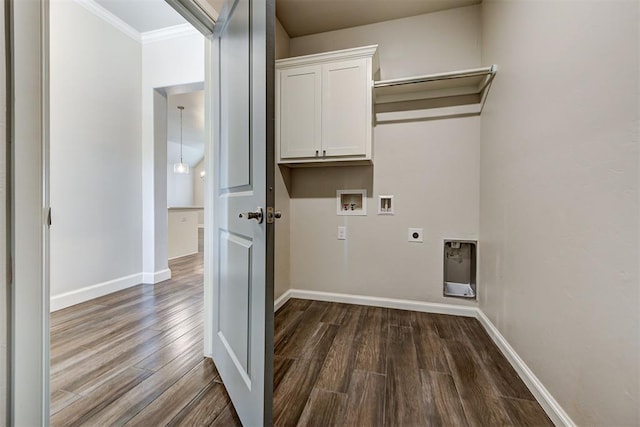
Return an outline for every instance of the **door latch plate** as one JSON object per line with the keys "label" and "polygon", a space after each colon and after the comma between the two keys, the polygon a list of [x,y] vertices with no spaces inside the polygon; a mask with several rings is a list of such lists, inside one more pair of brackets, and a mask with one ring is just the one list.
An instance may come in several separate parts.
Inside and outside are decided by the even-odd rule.
{"label": "door latch plate", "polygon": [[275,219],[277,219],[281,217],[281,213],[277,211],[272,207],[267,207],[267,223],[270,224],[274,223]]}

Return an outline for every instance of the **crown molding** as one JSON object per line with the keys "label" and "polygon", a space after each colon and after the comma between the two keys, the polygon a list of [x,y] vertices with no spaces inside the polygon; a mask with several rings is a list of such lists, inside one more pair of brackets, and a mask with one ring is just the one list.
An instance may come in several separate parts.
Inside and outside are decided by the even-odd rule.
{"label": "crown molding", "polygon": [[336,51],[326,52],[276,60],[276,65],[277,69],[285,69],[291,67],[297,67],[303,65],[310,65],[340,60],[344,60],[366,58],[373,58],[373,73],[379,68],[377,56],[377,51],[378,45],[372,45],[368,46],[346,49]]}
{"label": "crown molding", "polygon": [[87,10],[119,30],[132,39],[138,42],[143,41],[140,33],[124,21],[117,17],[93,0],[75,0],[75,2],[83,7]]}
{"label": "crown molding", "polygon": [[170,39],[201,34],[191,25],[187,23],[178,25],[141,33],[141,40],[142,44],[146,44]]}

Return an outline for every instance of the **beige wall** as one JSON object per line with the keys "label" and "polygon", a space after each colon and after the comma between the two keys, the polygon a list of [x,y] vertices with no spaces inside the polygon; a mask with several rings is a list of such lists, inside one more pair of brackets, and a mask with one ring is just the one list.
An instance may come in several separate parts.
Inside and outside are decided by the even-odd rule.
{"label": "beige wall", "polygon": [[576,423],[580,425],[639,425],[640,304],[638,278],[638,162],[638,56],[638,1],[578,2],[483,1],[483,63],[500,65],[482,117],[480,264],[481,308]]}
{"label": "beige wall", "polygon": [[[275,236],[275,280],[274,299],[279,298],[284,292],[290,288],[290,216],[289,191],[287,187],[289,180],[289,170],[285,168],[281,169],[276,166],[275,173],[275,190],[276,192],[275,209],[282,213],[282,218],[276,221]],[[289,56],[289,48],[290,38],[280,23],[276,18],[276,59],[285,58]]]}
{"label": "beige wall", "polygon": [[[374,131],[374,166],[292,169],[291,177],[291,284],[293,288],[466,305],[471,302],[443,297],[443,238],[477,239],[479,223],[479,180],[480,118],[472,117],[376,125]],[[291,39],[291,54],[299,55],[373,44],[379,44],[380,69],[384,79],[480,66],[480,12],[479,5],[410,18]],[[367,189],[369,209],[367,217],[336,216],[336,189]],[[394,194],[395,216],[377,216],[377,195]],[[408,227],[424,228],[424,244],[408,243]],[[339,241],[336,237],[338,225],[347,225],[347,241]]]}
{"label": "beige wall", "polygon": [[286,31],[278,19],[276,19],[276,44],[275,49],[276,59],[280,59],[289,57],[290,53],[290,38]]}
{"label": "beige wall", "polygon": [[275,174],[276,176],[276,183],[275,188],[276,192],[275,209],[281,212],[282,217],[276,221],[275,236],[275,281],[274,298],[277,299],[287,290],[291,288],[290,271],[291,266],[290,263],[290,235],[291,213],[289,196],[286,184],[290,180],[289,175],[289,170],[285,168],[281,169],[276,166]]}

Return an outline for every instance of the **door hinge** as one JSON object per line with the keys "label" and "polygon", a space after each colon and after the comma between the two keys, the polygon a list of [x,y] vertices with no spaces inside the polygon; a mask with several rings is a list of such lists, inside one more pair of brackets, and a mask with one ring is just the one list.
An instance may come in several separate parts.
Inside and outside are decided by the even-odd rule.
{"label": "door hinge", "polygon": [[48,209],[47,207],[47,216],[46,223],[48,227],[51,227],[52,223],[52,210],[50,206]]}
{"label": "door hinge", "polygon": [[6,276],[7,284],[12,284],[13,282],[13,257],[9,256],[8,262],[6,266]]}

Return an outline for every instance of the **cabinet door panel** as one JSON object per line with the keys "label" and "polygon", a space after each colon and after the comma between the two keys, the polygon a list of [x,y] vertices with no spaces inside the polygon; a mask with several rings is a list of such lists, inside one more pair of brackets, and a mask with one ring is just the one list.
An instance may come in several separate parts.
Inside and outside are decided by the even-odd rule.
{"label": "cabinet door panel", "polygon": [[292,158],[315,157],[319,154],[321,138],[321,66],[310,66],[284,70],[280,71],[279,89],[280,103],[279,125],[280,145],[280,158]]}
{"label": "cabinet door panel", "polygon": [[367,139],[371,133],[366,130],[371,127],[371,95],[370,78],[367,78],[367,63],[365,59],[347,60],[323,65],[322,110],[322,147],[325,156],[366,156]]}

